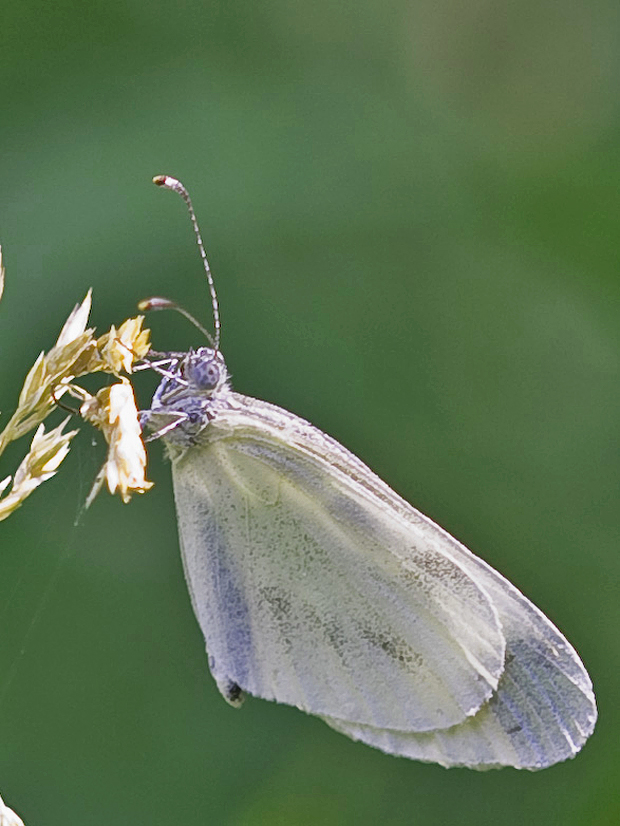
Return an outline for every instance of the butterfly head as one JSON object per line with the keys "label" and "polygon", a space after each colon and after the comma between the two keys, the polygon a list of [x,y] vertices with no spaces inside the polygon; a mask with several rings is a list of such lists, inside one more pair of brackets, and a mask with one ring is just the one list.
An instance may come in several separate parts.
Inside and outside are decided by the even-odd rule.
{"label": "butterfly head", "polygon": [[211,396],[215,394],[228,383],[228,374],[225,363],[220,352],[207,347],[202,347],[195,351],[190,350],[178,365],[179,375],[196,394]]}
{"label": "butterfly head", "polygon": [[207,347],[202,347],[183,354],[169,354],[164,358],[151,363],[151,367],[161,373],[163,377],[154,395],[150,410],[142,413],[142,423],[153,432],[151,439],[166,436],[168,440],[183,442],[196,436],[213,417],[212,406],[223,399],[231,392],[228,370],[220,351]]}

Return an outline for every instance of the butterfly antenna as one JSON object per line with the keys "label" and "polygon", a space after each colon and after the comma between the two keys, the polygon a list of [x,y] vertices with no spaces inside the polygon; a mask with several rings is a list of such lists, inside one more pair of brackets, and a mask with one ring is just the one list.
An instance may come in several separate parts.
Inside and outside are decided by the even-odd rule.
{"label": "butterfly antenna", "polygon": [[181,306],[171,300],[161,297],[152,297],[138,302],[138,309],[142,312],[154,311],[170,309],[179,313],[187,319],[204,335],[215,350],[219,349],[213,337],[197,319]]}
{"label": "butterfly antenna", "polygon": [[[180,181],[168,175],[161,175],[153,178],[153,182],[158,186],[166,188],[178,193],[185,203],[187,207],[206,275],[211,297],[214,328],[215,333],[214,340],[207,332],[206,334],[216,351],[219,351],[221,325],[218,300],[211,271],[206,254],[199,227],[188,191]],[[174,302],[169,302],[168,308],[178,310],[204,332],[204,328],[188,313],[178,306],[171,306]],[[164,307],[153,307],[150,309],[164,309]]]}

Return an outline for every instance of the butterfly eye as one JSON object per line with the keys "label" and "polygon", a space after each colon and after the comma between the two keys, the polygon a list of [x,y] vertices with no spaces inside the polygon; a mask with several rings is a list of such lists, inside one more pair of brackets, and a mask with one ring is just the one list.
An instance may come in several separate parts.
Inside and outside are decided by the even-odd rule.
{"label": "butterfly eye", "polygon": [[221,374],[220,368],[216,362],[212,360],[201,359],[191,362],[186,369],[186,376],[190,383],[202,390],[209,390],[215,388],[220,380]]}

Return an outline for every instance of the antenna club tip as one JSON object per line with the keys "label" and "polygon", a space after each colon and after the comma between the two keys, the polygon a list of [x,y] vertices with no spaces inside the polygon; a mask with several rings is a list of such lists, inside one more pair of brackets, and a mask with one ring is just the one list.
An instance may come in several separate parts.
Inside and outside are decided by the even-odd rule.
{"label": "antenna club tip", "polygon": [[176,191],[184,190],[183,186],[179,180],[169,175],[158,175],[152,178],[154,184],[161,187]]}
{"label": "antenna club tip", "polygon": [[151,297],[138,302],[137,308],[142,312],[175,308],[176,306],[175,302],[162,297]]}

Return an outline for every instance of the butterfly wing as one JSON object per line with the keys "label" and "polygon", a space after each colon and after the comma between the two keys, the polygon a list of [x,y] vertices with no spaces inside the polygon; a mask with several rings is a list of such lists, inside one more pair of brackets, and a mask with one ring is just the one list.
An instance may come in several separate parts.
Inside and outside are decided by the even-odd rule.
{"label": "butterfly wing", "polygon": [[454,765],[543,765],[564,758],[569,740],[576,751],[591,729],[593,703],[589,682],[575,653],[551,624],[503,578],[403,500],[342,446],[296,416],[266,403],[233,394],[204,430],[200,443],[173,457],[173,474],[185,571],[196,615],[205,636],[212,671],[220,687],[237,686],[253,695],[288,703],[325,718],[335,729],[389,752]]}

